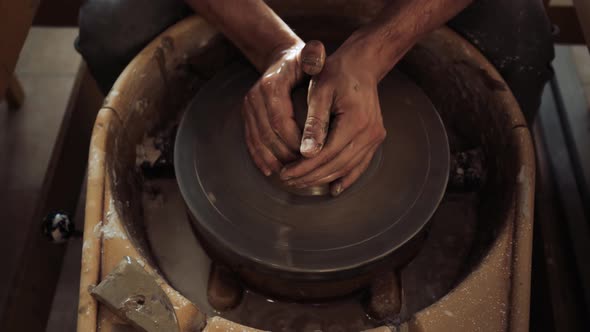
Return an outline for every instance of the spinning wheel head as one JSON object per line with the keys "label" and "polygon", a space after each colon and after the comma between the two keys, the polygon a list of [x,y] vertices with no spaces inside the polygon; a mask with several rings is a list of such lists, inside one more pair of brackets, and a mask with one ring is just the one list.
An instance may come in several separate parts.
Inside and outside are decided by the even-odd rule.
{"label": "spinning wheel head", "polygon": [[[254,70],[242,65],[234,65],[219,74],[202,88],[188,107],[179,128],[175,149],[175,166],[181,192],[192,215],[195,228],[210,245],[234,263],[272,271],[290,278],[324,280],[352,273],[384,258],[400,248],[421,230],[435,211],[445,191],[449,167],[449,148],[444,127],[436,111],[425,94],[403,74],[394,71],[381,81],[379,92],[384,125],[389,135],[377,152],[369,168],[353,186],[336,198],[326,195],[327,187],[298,192],[288,189],[275,177],[264,177],[251,160],[246,147],[240,108],[243,97],[259,76]],[[293,92],[294,107],[299,121],[305,118],[306,102],[306,89],[302,87]]]}

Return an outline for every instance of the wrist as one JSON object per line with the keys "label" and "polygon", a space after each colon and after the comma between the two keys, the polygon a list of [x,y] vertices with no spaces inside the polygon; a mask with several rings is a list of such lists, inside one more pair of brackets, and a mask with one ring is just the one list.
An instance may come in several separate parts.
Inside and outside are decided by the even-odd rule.
{"label": "wrist", "polygon": [[299,37],[295,36],[288,39],[277,42],[275,46],[271,48],[269,52],[266,54],[266,58],[263,65],[263,67],[258,69],[262,72],[266,71],[269,68],[275,63],[281,59],[292,56],[295,57],[303,48],[305,44]]}
{"label": "wrist", "polygon": [[354,32],[343,44],[337,51],[346,54],[346,56],[355,58],[353,63],[373,77],[378,82],[389,72],[413,45],[415,38],[407,33],[399,33],[395,31],[389,31],[385,32],[378,26],[366,26]]}

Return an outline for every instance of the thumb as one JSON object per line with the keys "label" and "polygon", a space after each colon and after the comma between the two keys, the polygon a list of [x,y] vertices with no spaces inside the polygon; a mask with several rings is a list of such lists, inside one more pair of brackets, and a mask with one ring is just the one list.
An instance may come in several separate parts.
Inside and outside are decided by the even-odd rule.
{"label": "thumb", "polygon": [[324,145],[328,130],[329,121],[332,98],[330,89],[318,87],[313,85],[311,81],[308,96],[308,111],[304,127],[300,149],[301,154],[307,158],[315,157],[322,149]]}
{"label": "thumb", "polygon": [[307,42],[301,52],[301,58],[302,70],[307,74],[312,76],[320,73],[324,65],[325,60],[326,56],[325,48],[322,42],[315,40]]}

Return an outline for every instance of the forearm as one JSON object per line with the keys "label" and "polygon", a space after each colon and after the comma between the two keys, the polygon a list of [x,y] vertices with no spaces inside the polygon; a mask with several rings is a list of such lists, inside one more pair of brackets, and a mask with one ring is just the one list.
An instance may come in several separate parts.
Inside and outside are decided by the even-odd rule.
{"label": "forearm", "polygon": [[473,0],[392,0],[391,4],[385,7],[374,21],[358,30],[343,44],[343,48],[354,48],[358,54],[360,63],[366,64],[367,70],[372,72],[379,80],[383,78],[403,56],[422,36],[444,24],[465,8]]}
{"label": "forearm", "polygon": [[293,47],[303,47],[303,41],[261,0],[185,0],[191,7],[217,28],[238,47],[257,69],[261,72],[265,71],[280,51]]}

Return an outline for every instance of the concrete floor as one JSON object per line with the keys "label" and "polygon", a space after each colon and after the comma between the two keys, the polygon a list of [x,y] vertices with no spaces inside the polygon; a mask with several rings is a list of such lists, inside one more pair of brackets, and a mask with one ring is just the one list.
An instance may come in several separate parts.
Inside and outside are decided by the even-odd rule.
{"label": "concrete floor", "polygon": [[[52,309],[47,324],[46,332],[72,332],[76,331],[80,277],[82,244],[82,238],[73,238],[68,241],[65,255],[60,275],[52,305]],[[85,195],[86,188],[83,188],[75,218],[75,224],[77,229],[83,229],[84,219]]]}
{"label": "concrete floor", "polygon": [[26,98],[23,107],[16,111],[8,110],[5,102],[0,102],[0,182],[2,186],[0,193],[0,210],[3,216],[0,221],[3,237],[0,243],[0,252],[7,253],[3,257],[3,273],[0,273],[0,312],[4,312],[7,296],[16,272],[24,259],[23,252],[27,235],[33,231],[39,231],[41,220],[32,220],[40,201],[43,184],[75,80],[81,61],[80,56],[74,51],[72,44],[77,33],[76,29],[49,29],[33,28],[30,32],[16,68],[16,74],[24,88]]}

